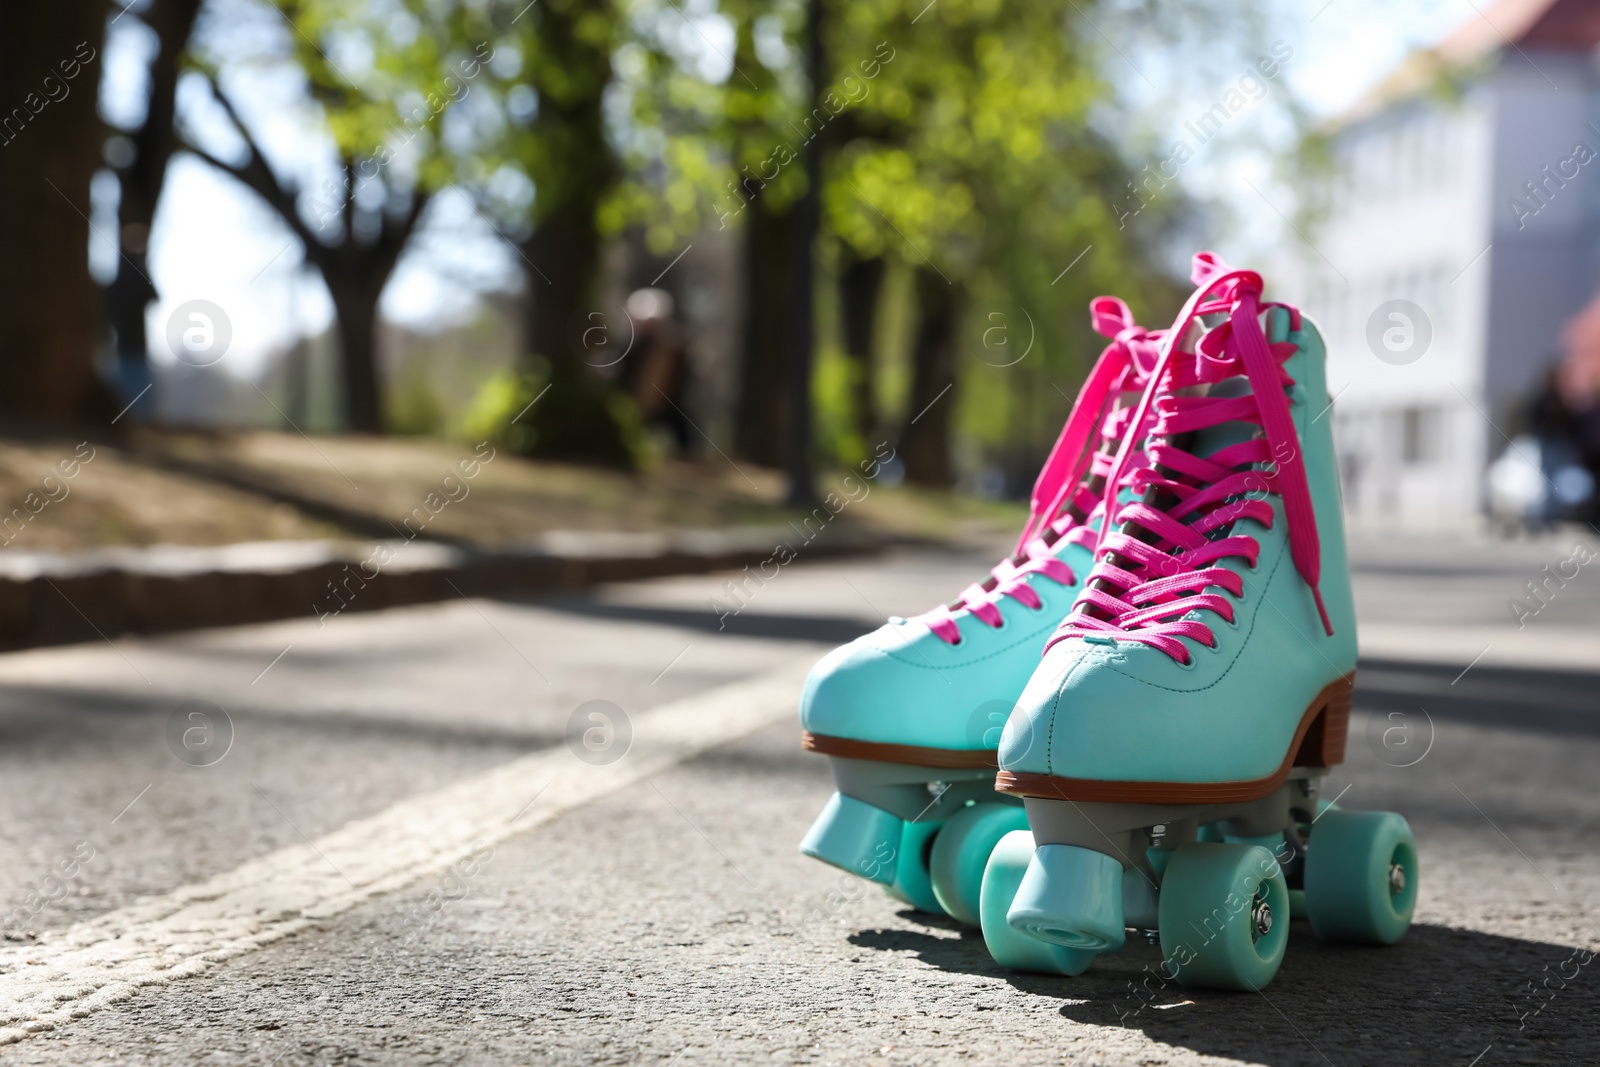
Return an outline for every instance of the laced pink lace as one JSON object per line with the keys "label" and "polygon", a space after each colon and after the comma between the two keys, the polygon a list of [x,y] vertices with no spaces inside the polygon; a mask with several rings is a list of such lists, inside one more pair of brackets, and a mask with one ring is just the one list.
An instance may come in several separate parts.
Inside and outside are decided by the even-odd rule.
{"label": "laced pink lace", "polygon": [[[1213,587],[1243,597],[1243,578],[1216,563],[1233,556],[1255,567],[1260,549],[1255,537],[1228,532],[1237,519],[1251,518],[1270,528],[1275,515],[1265,496],[1278,493],[1283,499],[1293,561],[1312,591],[1326,632],[1333,633],[1319,590],[1320,547],[1304,463],[1285,390],[1295,384],[1281,365],[1297,350],[1293,343],[1268,344],[1258,319],[1263,307],[1285,307],[1298,330],[1299,312],[1285,305],[1261,304],[1262,279],[1254,272],[1233,270],[1209,252],[1195,256],[1193,294],[1171,330],[1114,461],[1107,485],[1131,490],[1138,499],[1121,507],[1099,533],[1094,569],[1073,610],[1052,638],[1111,636],[1145,643],[1186,664],[1190,659],[1181,637],[1215,647],[1215,634],[1203,621],[1181,617],[1198,610],[1210,610],[1232,623],[1235,607]],[[1262,435],[1199,457],[1171,443],[1180,435],[1230,422],[1255,423]],[[1252,393],[1234,398],[1180,395],[1180,391],[1242,375],[1248,379]],[[1194,353],[1178,353],[1185,335],[1198,316],[1228,313],[1230,318],[1203,336]]]}
{"label": "laced pink lace", "polygon": [[964,610],[996,629],[1004,623],[997,601],[1006,595],[1036,611],[1043,603],[1028,581],[1035,574],[1068,586],[1077,580],[1072,568],[1054,556],[1053,547],[1064,540],[1092,548],[1098,535],[1090,524],[1102,506],[1101,495],[1092,488],[1092,479],[1110,476],[1113,458],[1094,447],[1091,438],[1097,428],[1104,439],[1120,440],[1132,411],[1112,406],[1121,393],[1141,388],[1155,366],[1163,333],[1138,326],[1125,302],[1113,297],[1101,297],[1090,303],[1093,328],[1112,340],[1098,359],[1032,489],[1029,516],[1013,555],[1000,562],[985,581],[968,586],[959,597],[916,618],[952,647],[961,641],[955,613]]}

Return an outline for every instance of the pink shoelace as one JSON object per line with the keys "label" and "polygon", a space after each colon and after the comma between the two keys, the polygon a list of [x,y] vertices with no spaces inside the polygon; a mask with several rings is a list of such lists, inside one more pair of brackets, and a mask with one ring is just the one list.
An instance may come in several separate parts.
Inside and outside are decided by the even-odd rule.
{"label": "pink shoelace", "polygon": [[[1275,513],[1264,497],[1275,492],[1283,498],[1293,561],[1312,591],[1326,632],[1333,633],[1319,590],[1320,546],[1303,458],[1285,390],[1296,384],[1281,365],[1297,350],[1293,343],[1268,344],[1258,319],[1264,307],[1285,307],[1298,330],[1299,311],[1286,305],[1261,303],[1262,278],[1254,272],[1233,270],[1210,252],[1195,256],[1193,279],[1197,287],[1171,330],[1113,464],[1107,485],[1131,490],[1138,499],[1121,507],[1099,533],[1095,566],[1076,604],[1046,647],[1071,636],[1131,640],[1149,645],[1185,664],[1191,661],[1182,637],[1216,648],[1216,637],[1207,623],[1181,617],[1196,610],[1210,610],[1233,623],[1234,605],[1212,587],[1243,597],[1243,578],[1217,563],[1232,556],[1255,566],[1261,549],[1253,536],[1227,532],[1238,519],[1252,518],[1270,529]],[[1181,435],[1230,422],[1254,423],[1262,434],[1201,458],[1172,443]],[[1182,391],[1244,374],[1252,392],[1233,398],[1178,395]],[[1177,352],[1192,323],[1200,316],[1225,313],[1230,318],[1204,335],[1193,354]]]}
{"label": "pink shoelace", "polygon": [[1092,487],[1093,478],[1109,478],[1113,465],[1112,457],[1093,447],[1092,436],[1097,429],[1105,439],[1120,440],[1132,410],[1113,406],[1120,394],[1141,388],[1157,362],[1163,333],[1138,326],[1125,302],[1113,297],[1101,297],[1090,303],[1093,328],[1111,340],[1098,359],[1034,485],[1030,501],[1030,514],[1013,555],[1001,561],[984,581],[969,586],[954,600],[916,618],[947,644],[955,647],[961,640],[955,613],[964,609],[994,629],[1004,625],[997,601],[1008,596],[1036,611],[1043,603],[1028,581],[1035,574],[1068,586],[1077,580],[1071,567],[1053,556],[1053,548],[1063,540],[1092,548],[1098,536],[1091,524],[1097,513],[1103,513],[1102,497]]}

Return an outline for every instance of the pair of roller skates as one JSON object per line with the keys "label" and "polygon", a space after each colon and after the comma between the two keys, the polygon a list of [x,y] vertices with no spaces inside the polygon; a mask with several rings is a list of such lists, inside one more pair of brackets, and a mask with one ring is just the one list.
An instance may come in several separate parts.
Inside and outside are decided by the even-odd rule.
{"label": "pair of roller skates", "polygon": [[994,960],[1009,968],[1076,975],[1135,932],[1160,943],[1166,974],[1186,986],[1260,990],[1281,965],[1291,916],[1304,916],[1323,939],[1388,944],[1408,929],[1417,894],[1417,849],[1402,816],[1335,809],[1320,796],[1323,777],[1343,759],[1357,646],[1325,379],[1326,350],[1319,332],[1292,307],[1263,300],[1263,279],[1204,252],[1194,258],[1195,291],[1169,330],[1138,328],[1122,302],[1103,298],[1092,306],[1097,328],[1110,337],[1040,475],[1017,552],[951,603],[911,620],[898,619],[826,656],[809,676],[800,704],[804,747],[829,756],[838,788],[800,846],[805,853],[882,884],[911,906],[979,926]]}

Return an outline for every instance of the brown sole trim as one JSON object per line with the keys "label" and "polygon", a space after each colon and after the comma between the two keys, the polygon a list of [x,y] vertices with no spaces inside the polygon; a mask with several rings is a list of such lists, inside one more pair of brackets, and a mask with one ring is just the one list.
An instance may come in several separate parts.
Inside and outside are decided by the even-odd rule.
{"label": "brown sole trim", "polygon": [[869,760],[940,769],[993,769],[997,767],[996,753],[992,751],[965,751],[863,741],[802,732],[802,750],[843,758]]}
{"label": "brown sole trim", "polygon": [[1207,804],[1251,801],[1269,795],[1282,785],[1294,766],[1328,767],[1343,763],[1355,671],[1325,686],[1306,708],[1282,765],[1272,774],[1254,780],[1214,783],[1104,781],[1000,770],[995,790],[1017,796],[1075,801],[1150,804]]}

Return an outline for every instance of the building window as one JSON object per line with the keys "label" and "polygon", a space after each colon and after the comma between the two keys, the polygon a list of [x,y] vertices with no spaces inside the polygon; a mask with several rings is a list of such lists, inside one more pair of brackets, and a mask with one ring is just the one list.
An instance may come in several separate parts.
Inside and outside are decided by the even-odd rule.
{"label": "building window", "polygon": [[1434,463],[1439,457],[1440,449],[1441,412],[1436,408],[1430,407],[1410,406],[1401,410],[1401,442],[1402,462],[1410,467]]}

